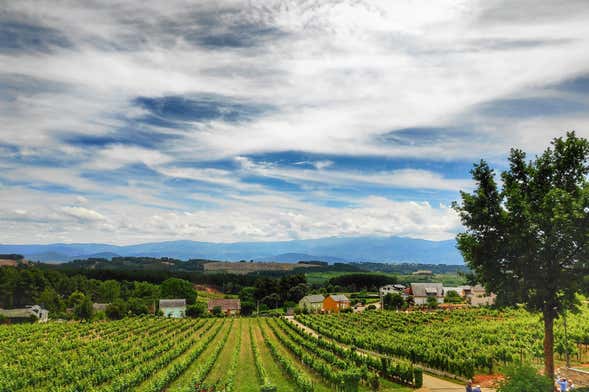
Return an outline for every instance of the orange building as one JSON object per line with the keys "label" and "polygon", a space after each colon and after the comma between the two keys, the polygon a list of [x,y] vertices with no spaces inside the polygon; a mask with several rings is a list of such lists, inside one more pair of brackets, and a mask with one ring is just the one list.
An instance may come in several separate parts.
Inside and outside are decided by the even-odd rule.
{"label": "orange building", "polygon": [[329,295],[324,299],[323,304],[323,311],[337,313],[344,309],[350,308],[351,304],[349,299],[344,295]]}

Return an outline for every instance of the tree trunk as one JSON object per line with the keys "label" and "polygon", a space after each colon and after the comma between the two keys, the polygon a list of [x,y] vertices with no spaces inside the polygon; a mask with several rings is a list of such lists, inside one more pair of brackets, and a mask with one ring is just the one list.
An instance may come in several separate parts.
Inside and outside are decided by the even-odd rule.
{"label": "tree trunk", "polygon": [[550,309],[549,306],[546,306],[543,312],[544,326],[544,340],[543,344],[544,354],[544,375],[552,380],[554,377],[554,319],[555,317],[553,309]]}

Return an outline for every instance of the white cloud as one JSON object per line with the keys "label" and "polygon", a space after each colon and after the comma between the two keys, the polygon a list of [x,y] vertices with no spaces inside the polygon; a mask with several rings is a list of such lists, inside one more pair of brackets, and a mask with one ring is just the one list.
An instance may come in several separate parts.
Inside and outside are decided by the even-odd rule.
{"label": "white cloud", "polygon": [[[381,197],[390,188],[450,192],[470,188],[471,182],[434,169],[341,169],[334,158],[307,158],[294,169],[273,161],[262,163],[246,157],[251,154],[293,151],[309,154],[425,161],[475,160],[482,157],[500,162],[511,145],[537,153],[553,138],[569,128],[589,137],[589,114],[583,113],[504,118],[478,112],[479,105],[499,99],[539,96],[554,100],[564,95],[544,86],[589,73],[589,8],[584,1],[563,5],[536,1],[517,6],[497,1],[297,1],[201,1],[196,4],[181,0],[136,2],[128,0],[106,5],[75,2],[43,3],[27,0],[2,4],[3,17],[55,29],[69,44],[45,50],[0,51],[0,154],[2,217],[10,223],[0,233],[8,242],[30,237],[36,241],[98,239],[112,243],[112,229],[120,242],[175,238],[215,240],[312,238],[331,235],[395,234],[429,238],[451,238],[459,226],[451,210],[421,202],[396,201]],[[136,97],[199,96],[208,94],[246,104],[269,106],[267,110],[243,121],[183,119],[180,129],[138,121],[150,113],[134,104]],[[140,143],[73,145],[66,142],[68,134],[98,138],[125,131],[131,125],[148,135],[156,130],[178,137],[148,148]],[[309,192],[295,195],[246,181],[248,175],[290,182]],[[394,140],[395,130],[420,127],[449,128],[432,141],[411,134],[402,143]],[[172,181],[125,177],[124,167],[141,163]],[[378,188],[373,196],[348,197],[330,192],[332,187]],[[113,185],[85,173],[120,170],[122,175]],[[175,188],[173,179],[197,180],[208,186]],[[208,160],[231,160],[240,168],[205,167]],[[231,45],[231,38],[252,40],[244,45]],[[586,95],[568,98],[588,105]],[[335,200],[346,207],[324,207]],[[215,39],[228,45],[214,48]],[[71,188],[72,196],[59,193]]]}
{"label": "white cloud", "polygon": [[73,217],[82,221],[91,221],[89,222],[105,221],[106,220],[105,216],[96,211],[86,208],[82,207],[70,206],[60,208],[62,212],[71,217]]}

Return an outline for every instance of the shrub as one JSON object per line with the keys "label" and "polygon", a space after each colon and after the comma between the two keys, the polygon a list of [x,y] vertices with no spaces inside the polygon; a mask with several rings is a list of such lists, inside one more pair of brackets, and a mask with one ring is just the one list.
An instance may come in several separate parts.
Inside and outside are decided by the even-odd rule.
{"label": "shrub", "polygon": [[207,306],[203,303],[197,303],[193,305],[188,305],[186,311],[186,316],[194,318],[199,317],[201,317],[205,315],[207,310],[206,307]]}
{"label": "shrub", "polygon": [[535,368],[529,365],[519,364],[506,370],[505,374],[506,378],[503,382],[501,382],[497,392],[551,392],[554,388],[552,381],[548,378],[538,374]]}

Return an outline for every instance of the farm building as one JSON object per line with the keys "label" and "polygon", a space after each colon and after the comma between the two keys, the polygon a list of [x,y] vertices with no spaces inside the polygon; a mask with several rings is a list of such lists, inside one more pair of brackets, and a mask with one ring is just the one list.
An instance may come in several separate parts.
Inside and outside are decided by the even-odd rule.
{"label": "farm building", "polygon": [[102,311],[102,312],[106,311],[107,306],[108,308],[109,303],[93,303],[92,307],[94,312],[98,312]]}
{"label": "farm building", "polygon": [[25,322],[36,319],[40,322],[47,322],[49,312],[38,305],[34,305],[23,308],[11,309],[0,309],[0,314],[12,322],[18,323]]}
{"label": "farm building", "polygon": [[323,304],[323,310],[327,312],[332,312],[337,313],[344,309],[350,308],[351,304],[349,299],[344,295],[330,295],[324,299]]}
{"label": "farm building", "polygon": [[433,297],[437,299],[438,303],[443,303],[444,299],[444,289],[442,283],[410,283],[410,293],[413,297],[415,305],[426,305],[428,297]]}
{"label": "farm building", "polygon": [[470,305],[474,306],[478,306],[493,305],[496,299],[496,295],[492,293],[487,294],[485,289],[480,284],[475,286],[462,286],[463,288],[464,297]]}
{"label": "farm building", "polygon": [[401,284],[389,284],[391,285],[386,285],[379,288],[379,295],[382,297],[390,293],[393,294],[393,293],[397,293],[403,296],[405,296],[405,286]]}
{"label": "farm building", "polygon": [[159,304],[159,309],[165,317],[180,318],[184,318],[186,311],[186,299],[160,299]]}
{"label": "farm building", "polygon": [[317,312],[321,310],[323,306],[323,302],[326,298],[320,294],[318,295],[308,295],[302,298],[299,302],[299,306],[301,309],[305,309],[311,312]]}
{"label": "farm building", "polygon": [[208,311],[213,312],[215,308],[220,308],[221,313],[228,315],[236,315],[240,314],[241,306],[240,299],[210,299],[208,302]]}

